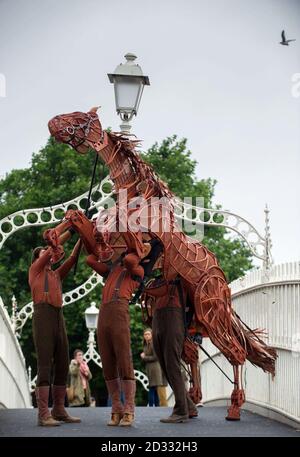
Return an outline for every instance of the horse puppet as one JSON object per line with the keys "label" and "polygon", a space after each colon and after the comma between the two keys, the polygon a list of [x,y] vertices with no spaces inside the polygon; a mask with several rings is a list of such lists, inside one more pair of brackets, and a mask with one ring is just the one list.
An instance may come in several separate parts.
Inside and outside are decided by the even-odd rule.
{"label": "horse puppet", "polygon": [[[214,254],[198,241],[186,235],[176,223],[173,200],[174,196],[168,187],[155,173],[151,166],[143,161],[136,150],[137,140],[132,140],[120,133],[107,132],[103,130],[96,109],[92,108],[88,113],[77,112],[55,116],[48,124],[50,132],[57,141],[71,145],[79,154],[86,154],[92,149],[98,154],[109,169],[110,177],[113,182],[117,200],[116,204],[118,209],[117,223],[124,226],[124,218],[133,219],[135,223],[133,228],[126,222],[125,230],[116,229],[122,235],[117,237],[119,245],[121,237],[127,253],[135,253],[134,258],[142,259],[147,255],[150,239],[158,239],[163,247],[162,257],[163,261],[162,269],[165,280],[170,281],[180,277],[193,308],[194,317],[193,321],[198,332],[204,337],[208,337],[227,359],[233,367],[234,377],[234,386],[231,397],[231,402],[226,420],[240,420],[240,408],[245,400],[244,391],[241,384],[242,367],[246,360],[275,376],[275,363],[277,356],[275,349],[269,346],[261,339],[262,331],[258,329],[253,330],[243,323],[232,308],[231,293],[224,274]],[[110,233],[111,220],[106,218],[105,225],[98,225],[98,233],[105,229],[101,238],[102,250],[114,252],[113,246],[116,235]],[[90,252],[96,249],[99,256],[99,244],[92,240],[93,229],[89,229],[86,242],[91,244]],[[125,195],[126,205],[121,205]],[[130,269],[135,267],[128,262]],[[48,238],[52,238],[49,231]]]}

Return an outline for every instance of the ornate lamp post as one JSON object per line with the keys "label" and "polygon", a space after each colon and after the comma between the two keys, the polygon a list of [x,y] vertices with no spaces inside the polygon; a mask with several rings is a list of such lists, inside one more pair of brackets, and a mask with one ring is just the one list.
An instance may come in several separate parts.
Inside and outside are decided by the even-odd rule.
{"label": "ornate lamp post", "polygon": [[137,115],[138,110],[143,91],[145,85],[150,85],[148,76],[143,75],[141,67],[135,62],[136,56],[131,53],[125,54],[126,62],[117,66],[114,73],[108,74],[109,79],[114,85],[116,108],[117,113],[119,114],[123,123],[120,125],[121,131],[128,134],[131,128],[130,122],[135,114]]}
{"label": "ornate lamp post", "polygon": [[13,294],[12,299],[12,311],[11,320],[12,326],[14,333],[16,332],[16,328],[17,310],[17,301],[15,296]]}
{"label": "ornate lamp post", "polygon": [[98,309],[95,302],[92,302],[90,307],[85,310],[85,317],[86,325],[89,331],[88,346],[88,354],[90,359],[93,359],[93,355],[95,351],[95,331],[97,327],[97,323],[99,310]]}

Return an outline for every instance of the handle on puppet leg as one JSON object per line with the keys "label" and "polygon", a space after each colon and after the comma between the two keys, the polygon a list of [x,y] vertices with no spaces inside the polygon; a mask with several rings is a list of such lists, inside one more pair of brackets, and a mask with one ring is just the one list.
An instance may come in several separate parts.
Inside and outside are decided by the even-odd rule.
{"label": "handle on puppet leg", "polygon": [[63,244],[71,237],[72,233],[76,231],[78,233],[87,253],[89,254],[94,253],[92,254],[98,255],[99,247],[96,240],[93,232],[94,228],[93,222],[86,217],[81,211],[75,210],[68,210],[65,216],[66,219],[55,228],[49,229],[44,232],[43,236],[47,244],[53,248],[58,250],[58,246]]}
{"label": "handle on puppet leg", "polygon": [[72,225],[69,221],[65,221],[60,224],[54,228],[45,230],[43,233],[43,237],[46,243],[50,246],[54,248],[55,248],[59,245],[61,245],[65,242],[70,238],[71,234],[69,231],[65,232],[65,231],[69,229]]}
{"label": "handle on puppet leg", "polygon": [[[43,233],[43,237],[46,242],[52,249],[53,254],[51,258],[53,263],[57,263],[59,261],[64,257],[65,253],[64,254],[63,244],[67,242],[72,236],[76,231],[78,231],[80,235],[80,231],[81,230],[76,230],[75,225],[72,220],[73,219],[64,220],[64,221],[54,228],[48,229]],[[78,244],[77,242],[76,254],[78,257],[80,249],[78,249]]]}
{"label": "handle on puppet leg", "polygon": [[72,237],[73,233],[73,232],[68,229],[69,230],[66,230],[63,234],[59,236],[59,244],[62,245],[66,242]]}
{"label": "handle on puppet leg", "polygon": [[65,255],[64,250],[62,245],[69,239],[72,235],[68,229],[72,226],[69,221],[64,221],[56,227],[51,229],[47,229],[43,234],[43,237],[48,246],[52,249],[52,254],[51,259],[52,263],[56,263],[60,261]]}

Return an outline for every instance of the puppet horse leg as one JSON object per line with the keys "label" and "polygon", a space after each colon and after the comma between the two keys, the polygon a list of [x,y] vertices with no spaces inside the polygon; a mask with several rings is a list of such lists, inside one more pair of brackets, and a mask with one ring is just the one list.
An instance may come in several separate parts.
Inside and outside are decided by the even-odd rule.
{"label": "puppet horse leg", "polygon": [[241,387],[241,378],[239,370],[241,370],[241,376],[242,374],[242,365],[233,365],[234,379],[235,384],[231,396],[231,404],[228,410],[228,415],[226,416],[226,420],[231,421],[236,421],[240,420],[240,409],[242,405],[245,401],[245,395],[244,391]]}
{"label": "puppet horse leg", "polygon": [[196,405],[201,402],[202,398],[201,383],[199,373],[199,369],[197,361],[192,363],[190,363],[191,372],[192,384],[189,390],[189,395],[192,400]]}

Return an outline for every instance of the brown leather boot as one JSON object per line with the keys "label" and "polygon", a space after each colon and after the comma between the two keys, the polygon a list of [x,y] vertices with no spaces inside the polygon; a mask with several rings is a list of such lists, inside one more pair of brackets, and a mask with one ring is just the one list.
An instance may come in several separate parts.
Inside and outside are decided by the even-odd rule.
{"label": "brown leather boot", "polygon": [[172,413],[172,415],[166,418],[164,418],[160,419],[160,422],[165,423],[174,423],[183,423],[188,421],[189,416],[187,415],[180,415]]}
{"label": "brown leather boot", "polygon": [[65,410],[64,405],[66,393],[66,386],[55,386],[53,385],[52,395],[53,399],[53,408],[51,412],[52,417],[56,420],[65,422],[66,423],[80,423],[81,419],[77,417],[73,417],[69,415],[67,411]]}
{"label": "brown leather boot", "polygon": [[38,425],[41,426],[58,426],[61,424],[52,417],[48,408],[49,390],[49,386],[42,386],[40,387],[36,387],[35,391],[38,408]]}
{"label": "brown leather boot", "polygon": [[134,420],[134,414],[128,413],[124,413],[124,414],[119,424],[121,426],[131,426],[133,424]]}
{"label": "brown leather boot", "polygon": [[124,394],[125,399],[124,410],[124,414],[119,424],[121,426],[131,426],[134,421],[135,396],[136,390],[136,381],[134,380],[122,380],[121,383],[122,390]]}
{"label": "brown leather boot", "polygon": [[111,418],[107,423],[108,426],[118,426],[123,417],[123,413],[111,413]]}
{"label": "brown leather boot", "polygon": [[121,401],[121,387],[120,380],[121,379],[118,378],[111,380],[105,380],[108,392],[111,398],[112,402],[111,418],[109,422],[106,424],[109,426],[118,426],[123,416],[123,405]]}

